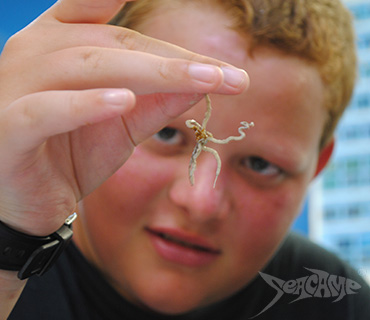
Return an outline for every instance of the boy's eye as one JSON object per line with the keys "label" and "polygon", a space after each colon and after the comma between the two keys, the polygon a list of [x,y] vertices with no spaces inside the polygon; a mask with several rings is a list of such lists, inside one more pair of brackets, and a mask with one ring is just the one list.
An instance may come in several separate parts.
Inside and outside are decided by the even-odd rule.
{"label": "boy's eye", "polygon": [[181,142],[182,138],[180,133],[177,129],[169,127],[165,127],[154,135],[154,137],[155,139],[168,144],[178,144]]}
{"label": "boy's eye", "polygon": [[250,157],[249,157],[243,161],[247,168],[248,168],[262,175],[271,176],[277,175],[281,173],[281,169],[275,165],[269,162],[262,158],[254,156]]}

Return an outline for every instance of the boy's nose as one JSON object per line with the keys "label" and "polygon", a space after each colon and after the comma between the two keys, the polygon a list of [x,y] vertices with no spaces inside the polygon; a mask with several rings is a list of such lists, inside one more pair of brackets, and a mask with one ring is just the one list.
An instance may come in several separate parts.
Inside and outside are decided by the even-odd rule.
{"label": "boy's nose", "polygon": [[209,220],[222,219],[226,217],[231,207],[229,198],[225,188],[225,179],[223,179],[222,172],[218,178],[215,189],[213,186],[215,178],[217,163],[211,154],[203,154],[198,160],[197,166],[195,172],[195,178],[194,185],[191,186],[188,176],[186,173],[177,178],[170,190],[170,198],[176,205],[182,207],[190,217],[188,218],[196,222],[204,222]]}

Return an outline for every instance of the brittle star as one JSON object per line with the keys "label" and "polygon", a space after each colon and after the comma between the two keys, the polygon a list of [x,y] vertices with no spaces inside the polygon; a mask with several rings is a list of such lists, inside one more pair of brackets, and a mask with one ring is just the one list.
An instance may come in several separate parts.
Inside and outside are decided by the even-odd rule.
{"label": "brittle star", "polygon": [[206,130],[206,126],[210,118],[212,109],[211,105],[211,101],[208,94],[205,97],[207,105],[206,112],[201,126],[195,119],[185,121],[187,127],[195,131],[196,143],[194,150],[193,150],[189,165],[189,176],[190,184],[194,186],[194,173],[196,169],[197,159],[202,151],[210,152],[215,157],[217,164],[216,174],[213,186],[215,188],[217,180],[221,170],[221,160],[218,152],[214,149],[205,145],[210,141],[217,144],[226,144],[232,141],[238,141],[243,139],[246,135],[244,131],[254,126],[254,122],[249,123],[245,121],[239,122],[242,126],[238,128],[239,136],[230,136],[224,139],[217,139],[213,137],[212,133]]}

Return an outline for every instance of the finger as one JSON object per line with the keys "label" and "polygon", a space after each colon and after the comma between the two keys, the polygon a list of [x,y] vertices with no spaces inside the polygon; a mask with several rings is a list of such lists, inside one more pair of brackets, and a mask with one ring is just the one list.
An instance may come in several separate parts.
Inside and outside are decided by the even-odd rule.
{"label": "finger", "polygon": [[178,59],[167,59],[146,53],[104,48],[90,48],[80,47],[61,51],[47,55],[42,61],[38,60],[28,66],[32,69],[29,75],[40,79],[39,84],[45,87],[35,88],[35,90],[52,90],[56,88],[62,90],[108,87],[129,88],[137,94],[147,94],[159,92],[204,93],[238,94],[244,91],[248,85],[249,80],[245,71],[232,67],[221,67]]}
{"label": "finger", "polygon": [[[174,119],[191,108],[201,100],[205,96],[202,94],[168,94],[164,94],[163,93],[146,96],[137,96],[137,106],[124,116],[125,126],[135,146],[154,134]],[[147,119],[144,123],[142,119]]]}
{"label": "finger", "polygon": [[[53,34],[53,38],[63,40],[56,43],[45,37],[42,47],[44,53],[75,47],[99,47],[121,49],[144,52],[149,53],[163,57],[184,59],[196,62],[211,64],[219,66],[230,66],[230,64],[210,57],[195,53],[170,43],[144,35],[132,30],[118,26],[95,24],[67,24],[60,28],[60,26],[55,24],[47,26],[49,32]],[[34,33],[30,32],[23,41],[29,41],[30,44],[36,40],[39,42],[44,40],[36,33],[37,38],[33,39]],[[42,30],[45,26],[41,25]]]}
{"label": "finger", "polygon": [[11,154],[20,154],[37,147],[49,137],[68,132],[87,125],[96,123],[119,116],[133,108],[135,104],[135,97],[133,93],[126,89],[96,89],[98,90],[74,91],[53,91],[37,93],[29,95],[17,100],[8,107],[1,111],[0,122],[0,142],[4,150],[12,150]]}
{"label": "finger", "polygon": [[126,1],[122,0],[59,0],[47,13],[51,15],[56,19],[62,22],[71,23],[105,23],[109,21],[119,10],[123,6]]}

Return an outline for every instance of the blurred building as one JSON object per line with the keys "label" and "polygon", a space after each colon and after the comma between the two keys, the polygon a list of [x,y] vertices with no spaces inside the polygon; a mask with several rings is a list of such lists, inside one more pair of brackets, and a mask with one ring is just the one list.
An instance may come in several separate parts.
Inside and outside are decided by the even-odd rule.
{"label": "blurred building", "polygon": [[311,188],[309,200],[309,234],[311,238],[335,252],[355,267],[357,271],[370,280],[370,0],[345,0],[344,2],[354,15],[359,58],[359,79],[349,108],[346,112],[336,132],[337,144],[331,164]]}

